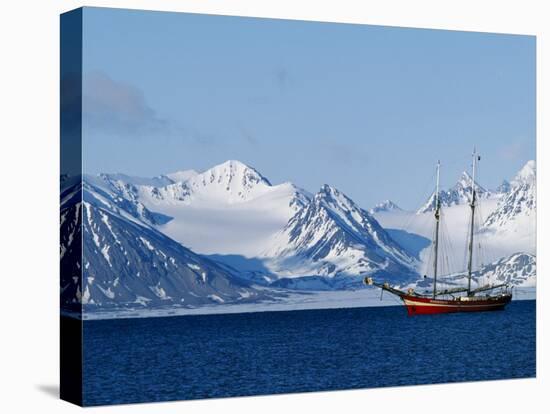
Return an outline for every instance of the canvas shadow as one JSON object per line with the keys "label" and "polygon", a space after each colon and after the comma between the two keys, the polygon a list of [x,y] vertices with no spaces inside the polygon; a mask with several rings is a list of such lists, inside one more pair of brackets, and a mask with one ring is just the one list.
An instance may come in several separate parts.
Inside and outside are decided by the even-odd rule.
{"label": "canvas shadow", "polygon": [[47,395],[56,399],[60,399],[60,392],[59,385],[57,384],[39,384],[35,386],[38,390]]}

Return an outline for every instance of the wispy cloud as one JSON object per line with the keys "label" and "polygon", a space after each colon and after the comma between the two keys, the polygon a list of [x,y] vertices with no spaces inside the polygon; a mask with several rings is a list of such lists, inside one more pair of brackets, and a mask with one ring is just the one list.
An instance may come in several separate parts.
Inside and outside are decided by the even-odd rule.
{"label": "wispy cloud", "polygon": [[271,72],[266,73],[267,79],[273,87],[273,89],[261,92],[255,95],[250,96],[247,100],[247,102],[253,105],[260,105],[273,104],[282,96],[291,89],[291,87],[295,85],[295,81],[288,70],[284,67],[274,68]]}
{"label": "wispy cloud", "polygon": [[92,130],[127,137],[139,137],[144,135],[173,133],[174,125],[167,120],[160,117],[148,103],[142,91],[138,88],[127,83],[115,80],[100,70],[84,74],[83,83],[83,124]]}
{"label": "wispy cloud", "polygon": [[138,139],[145,138],[182,140],[197,147],[211,148],[219,142],[219,137],[212,133],[181,122],[160,116],[147,100],[145,95],[141,89],[128,83],[114,79],[103,71],[94,71],[85,74],[83,81],[82,112],[83,116],[83,127],[92,132],[125,139]]}
{"label": "wispy cloud", "polygon": [[322,156],[331,162],[338,164],[340,168],[347,169],[366,164],[369,160],[369,156],[364,149],[341,141],[325,141],[319,143],[318,149],[321,151]]}
{"label": "wispy cloud", "polygon": [[291,80],[288,70],[284,68],[280,68],[275,71],[274,78],[274,82],[277,87],[281,92],[285,91],[288,87]]}
{"label": "wispy cloud", "polygon": [[240,134],[240,138],[247,144],[254,146],[258,146],[259,142],[259,141],[256,135],[251,132],[248,128],[244,127],[241,126],[239,130]]}

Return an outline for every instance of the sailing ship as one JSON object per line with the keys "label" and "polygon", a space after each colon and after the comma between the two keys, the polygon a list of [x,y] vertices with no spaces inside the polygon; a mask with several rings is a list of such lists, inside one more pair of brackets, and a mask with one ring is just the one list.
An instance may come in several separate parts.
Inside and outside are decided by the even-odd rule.
{"label": "sailing ship", "polygon": [[[438,290],[438,267],[441,209],[439,193],[440,161],[437,162],[436,179],[435,204],[434,208],[435,230],[432,245],[434,250],[433,261],[433,289],[431,294],[417,292],[412,288],[403,291],[386,283],[377,283],[370,276],[364,279],[365,284],[375,286],[397,296],[403,301],[409,315],[467,312],[474,312],[503,310],[512,299],[512,293],[507,283],[492,285],[486,285],[472,289],[473,260],[474,248],[474,222],[477,198],[475,177],[476,173],[476,164],[480,159],[474,148],[473,157],[471,183],[471,194],[469,204],[471,217],[470,222],[468,246],[467,279],[467,286],[450,288]],[[498,289],[502,289],[497,293],[491,293]]]}

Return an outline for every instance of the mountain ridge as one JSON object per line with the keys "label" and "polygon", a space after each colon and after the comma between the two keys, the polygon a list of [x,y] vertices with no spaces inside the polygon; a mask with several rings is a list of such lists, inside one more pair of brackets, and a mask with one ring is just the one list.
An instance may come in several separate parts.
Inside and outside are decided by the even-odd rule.
{"label": "mountain ridge", "polygon": [[[217,263],[195,253],[158,231],[145,215],[137,215],[132,203],[120,201],[117,193],[109,193],[103,188],[97,188],[92,183],[84,181],[74,188],[65,190],[61,206],[62,235],[67,234],[61,240],[61,265],[72,278],[62,280],[62,307],[73,308],[79,303],[87,310],[130,307],[199,306],[221,303],[240,303],[265,299],[268,295],[254,288],[251,284],[220,267]],[[74,258],[74,240],[81,240],[82,256]]]}
{"label": "mountain ridge", "polygon": [[307,206],[296,213],[282,230],[274,236],[272,246],[261,255],[272,259],[268,265],[277,273],[284,277],[304,275],[322,275],[330,277],[345,275],[358,278],[366,274],[372,275],[394,271],[406,278],[413,275],[416,259],[404,251],[385,231],[371,215],[359,207],[347,196],[329,185],[323,185]]}
{"label": "mountain ridge", "polygon": [[[511,181],[509,190],[499,201],[496,210],[491,213],[484,222],[482,229],[485,231],[515,233],[534,232],[536,224],[536,166],[534,161],[530,159],[522,168]],[[534,222],[535,226],[529,224]]]}
{"label": "mountain ridge", "polygon": [[[472,178],[468,172],[463,171],[460,176],[455,185],[446,190],[444,189],[439,191],[439,198],[440,202],[443,207],[449,207],[455,205],[465,204],[470,202],[472,190]],[[433,211],[435,210],[435,190],[430,196],[425,204],[417,210],[417,214]],[[493,193],[485,189],[476,182],[474,184],[477,197],[482,199],[491,197]]]}
{"label": "mountain ridge", "polygon": [[388,199],[377,204],[369,210],[369,214],[371,214],[371,215],[375,213],[393,211],[402,211],[402,210],[397,204],[392,201]]}

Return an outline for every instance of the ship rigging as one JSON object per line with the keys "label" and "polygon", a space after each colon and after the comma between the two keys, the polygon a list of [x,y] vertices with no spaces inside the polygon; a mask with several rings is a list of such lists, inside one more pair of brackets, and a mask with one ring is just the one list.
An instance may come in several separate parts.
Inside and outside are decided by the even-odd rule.
{"label": "ship rigging", "polygon": [[[431,294],[417,292],[413,287],[404,291],[392,286],[388,282],[378,283],[368,276],[364,280],[365,284],[377,287],[399,297],[406,307],[408,315],[445,313],[502,310],[512,300],[512,294],[508,284],[485,285],[476,288],[472,288],[475,223],[475,216],[477,204],[476,178],[476,165],[480,158],[474,148],[472,159],[471,192],[469,198],[470,217],[468,233],[467,254],[467,286],[447,288],[438,290],[438,265],[440,253],[440,225],[442,209],[440,194],[440,175],[441,163],[437,161],[436,174],[436,184],[434,204],[435,231],[432,242],[433,250],[433,283]],[[498,293],[488,294],[498,289],[502,290]]]}

